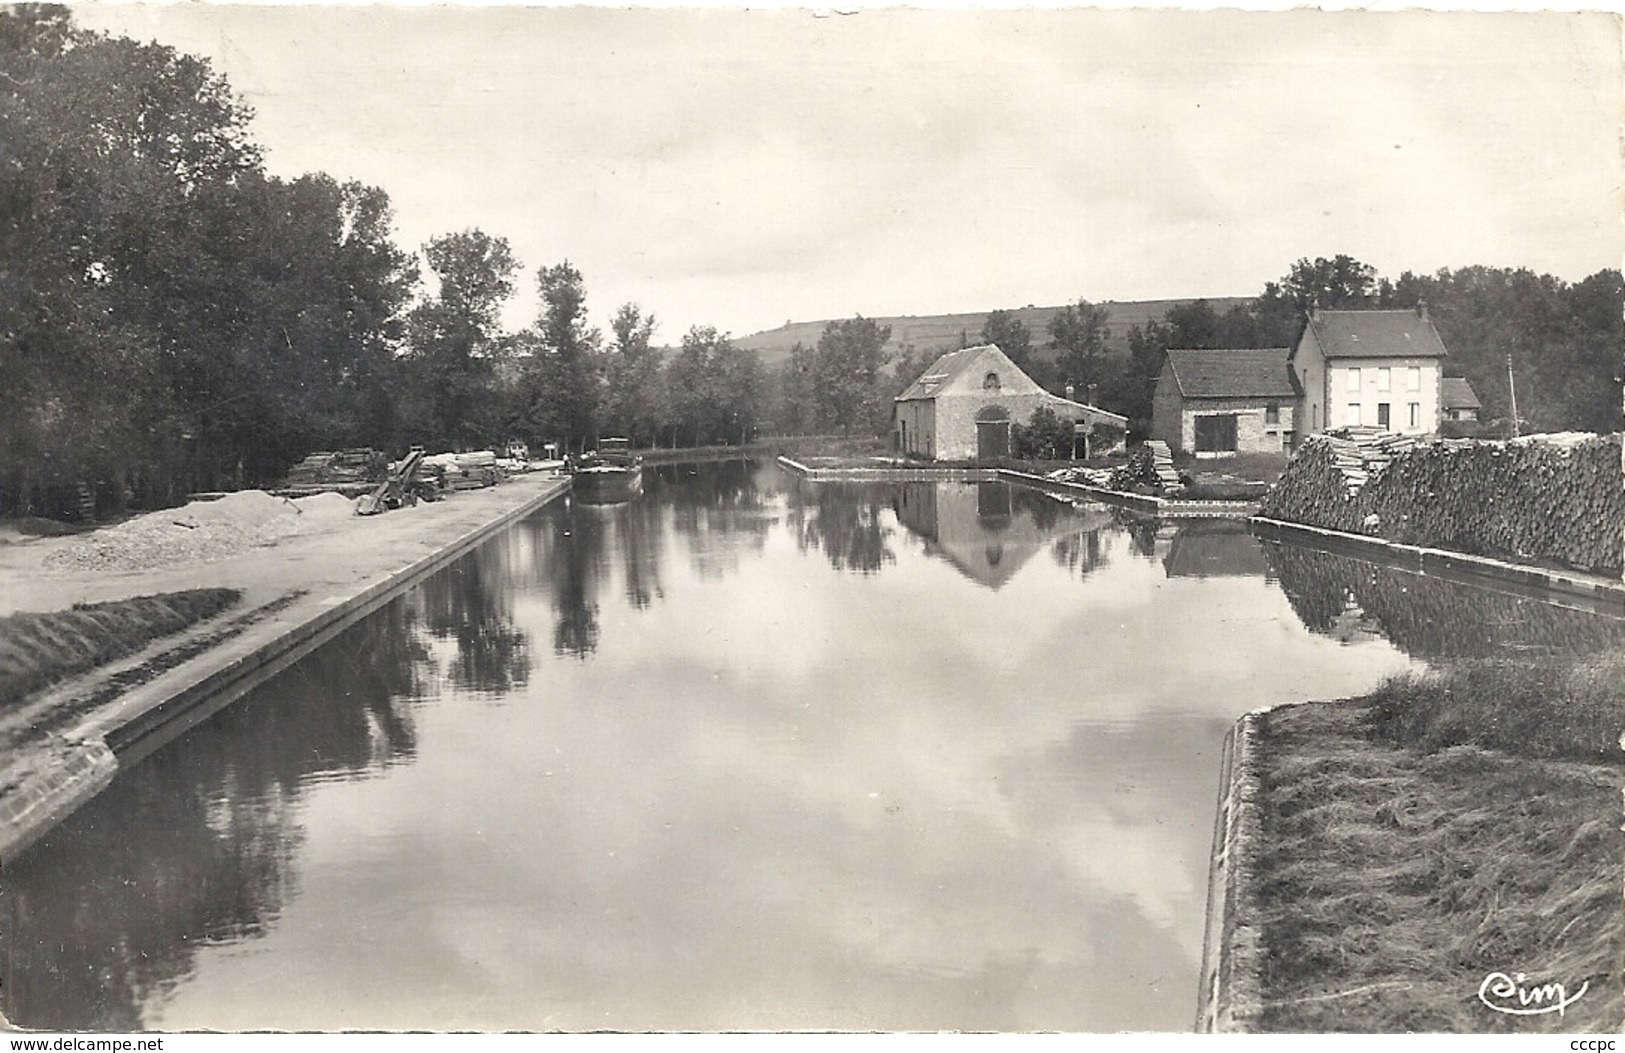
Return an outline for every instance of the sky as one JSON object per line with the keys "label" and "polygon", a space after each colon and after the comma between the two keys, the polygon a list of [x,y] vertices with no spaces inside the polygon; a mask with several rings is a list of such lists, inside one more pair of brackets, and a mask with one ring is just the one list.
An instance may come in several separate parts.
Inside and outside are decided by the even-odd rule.
{"label": "sky", "polygon": [[256,110],[252,130],[276,175],[318,171],[383,187],[394,204],[398,242],[413,251],[436,235],[475,227],[508,240],[524,269],[504,320],[516,328],[536,315],[535,270],[568,259],[584,273],[592,321],[603,326],[618,305],[633,301],[659,318],[656,341],[675,343],[691,325],[710,325],[738,336],[793,320],[974,311],[1075,301],[1253,295],[1300,258],[1348,253],[1390,276],[1477,264],[1527,267],[1572,281],[1622,262],[1620,28],[1611,14],[1027,9],[859,9],[845,15],[781,8],[654,9],[392,6],[140,5],[77,3],[78,23],[204,56]]}

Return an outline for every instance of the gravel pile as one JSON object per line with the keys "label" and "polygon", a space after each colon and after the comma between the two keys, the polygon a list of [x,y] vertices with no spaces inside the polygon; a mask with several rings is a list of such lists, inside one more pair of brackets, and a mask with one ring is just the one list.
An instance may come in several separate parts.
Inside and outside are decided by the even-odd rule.
{"label": "gravel pile", "polygon": [[195,501],[181,507],[142,515],[111,528],[94,532],[47,557],[46,566],[69,570],[135,571],[188,562],[212,562],[237,556],[254,547],[270,545],[293,533],[330,528],[354,512],[354,502],[337,494],[316,495],[296,502],[274,497],[261,491],[241,491],[213,501]]}

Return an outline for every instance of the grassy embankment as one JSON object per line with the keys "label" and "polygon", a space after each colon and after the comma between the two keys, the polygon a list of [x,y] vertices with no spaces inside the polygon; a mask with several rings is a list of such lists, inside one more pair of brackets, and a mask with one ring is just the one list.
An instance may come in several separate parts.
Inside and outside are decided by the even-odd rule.
{"label": "grassy embankment", "polygon": [[[1266,715],[1259,744],[1261,845],[1253,879],[1255,919],[1238,919],[1261,932],[1263,1011],[1260,1026],[1265,1031],[1540,1031],[1615,1030],[1622,1019],[1625,918],[1621,913],[1620,730],[1625,709],[1625,656],[1463,660],[1434,673],[1394,677],[1365,699],[1287,707]],[[1496,1013],[1478,1000],[1479,987],[1492,972],[1527,975],[1528,985],[1561,982],[1571,996],[1586,983],[1586,993],[1562,1013],[1525,1016]]]}
{"label": "grassy embankment", "polygon": [[134,653],[156,639],[174,634],[235,604],[242,598],[239,590],[211,588],[76,606],[70,610],[48,613],[19,613],[0,619],[0,716],[17,708],[33,694],[63,680]]}

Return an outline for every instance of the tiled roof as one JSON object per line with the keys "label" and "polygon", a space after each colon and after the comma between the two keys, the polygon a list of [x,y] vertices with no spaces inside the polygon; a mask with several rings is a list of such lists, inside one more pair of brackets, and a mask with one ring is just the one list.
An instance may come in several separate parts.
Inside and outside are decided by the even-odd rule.
{"label": "tiled roof", "polygon": [[1445,409],[1481,409],[1481,404],[1475,392],[1466,378],[1446,377],[1442,379],[1442,404]]}
{"label": "tiled roof", "polygon": [[1288,349],[1171,349],[1166,353],[1181,394],[1188,398],[1217,398],[1260,397],[1290,399],[1298,395],[1288,363]]}
{"label": "tiled roof", "polygon": [[912,384],[898,396],[897,400],[932,398],[961,373],[983,352],[996,347],[990,344],[956,350],[941,356]]}
{"label": "tiled roof", "polygon": [[1445,357],[1447,352],[1432,322],[1414,310],[1321,310],[1309,322],[1309,328],[1314,331],[1326,358]]}

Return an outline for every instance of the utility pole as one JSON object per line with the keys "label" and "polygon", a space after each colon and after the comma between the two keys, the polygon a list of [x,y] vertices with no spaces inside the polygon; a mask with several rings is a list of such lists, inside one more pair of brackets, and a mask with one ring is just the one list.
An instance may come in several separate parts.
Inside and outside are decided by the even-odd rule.
{"label": "utility pole", "polygon": [[1512,356],[1508,352],[1506,360],[1509,388],[1509,393],[1512,422],[1512,437],[1516,438],[1520,435],[1519,420],[1516,399],[1512,360]]}

